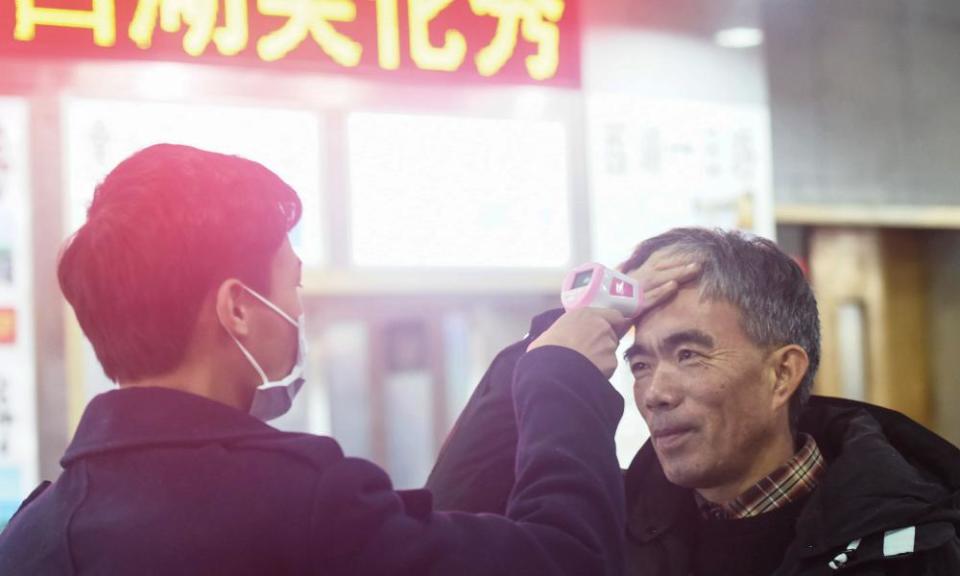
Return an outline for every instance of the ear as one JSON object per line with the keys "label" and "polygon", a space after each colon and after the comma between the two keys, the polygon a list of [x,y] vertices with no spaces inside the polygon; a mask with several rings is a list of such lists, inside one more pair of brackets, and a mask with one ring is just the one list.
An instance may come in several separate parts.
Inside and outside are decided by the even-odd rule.
{"label": "ear", "polygon": [[250,310],[248,300],[245,296],[245,290],[241,282],[235,279],[227,279],[217,288],[215,308],[220,324],[231,334],[238,338],[246,337],[250,331]]}
{"label": "ear", "polygon": [[788,404],[790,399],[801,383],[809,367],[809,359],[805,350],[800,346],[792,344],[781,347],[772,353],[770,366],[773,374],[772,391],[772,408],[776,410]]}

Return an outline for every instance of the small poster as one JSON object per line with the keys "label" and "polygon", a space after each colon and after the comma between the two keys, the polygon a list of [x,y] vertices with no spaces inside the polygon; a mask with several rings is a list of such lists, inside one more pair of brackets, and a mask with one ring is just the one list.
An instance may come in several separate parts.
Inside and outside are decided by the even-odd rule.
{"label": "small poster", "polygon": [[764,106],[734,105],[714,102],[646,100],[615,94],[594,94],[588,100],[590,196],[593,257],[598,261],[611,265],[624,261],[641,240],[677,226],[695,226],[739,228],[772,238],[775,232],[772,191],[769,121],[769,110]]}
{"label": "small poster", "polygon": [[16,310],[11,308],[0,308],[0,345],[12,345],[16,343]]}
{"label": "small poster", "polygon": [[36,419],[36,396],[35,355],[33,331],[32,249],[31,244],[31,213],[28,171],[28,107],[23,99],[0,98],[0,530],[38,482],[38,443]]}

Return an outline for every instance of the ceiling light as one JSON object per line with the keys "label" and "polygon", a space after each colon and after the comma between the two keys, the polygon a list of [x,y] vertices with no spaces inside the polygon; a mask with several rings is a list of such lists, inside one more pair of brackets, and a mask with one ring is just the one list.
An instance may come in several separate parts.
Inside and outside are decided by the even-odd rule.
{"label": "ceiling light", "polygon": [[741,27],[722,29],[715,34],[714,39],[715,43],[720,47],[742,49],[756,47],[763,43],[763,31],[757,28]]}

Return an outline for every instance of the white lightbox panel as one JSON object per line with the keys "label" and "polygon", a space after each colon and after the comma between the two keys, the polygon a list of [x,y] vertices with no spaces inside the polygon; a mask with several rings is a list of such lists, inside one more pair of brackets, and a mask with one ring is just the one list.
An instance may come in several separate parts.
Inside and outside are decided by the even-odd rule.
{"label": "white lightbox panel", "polygon": [[561,122],[365,113],[354,113],[348,118],[352,263],[359,267],[420,267],[546,269],[567,267],[570,263],[570,211],[565,127]]}
{"label": "white lightbox panel", "polygon": [[312,112],[278,109],[66,98],[63,103],[67,201],[67,234],[71,233],[83,223],[96,185],[121,161],[140,149],[159,143],[183,144],[222,153],[237,155],[259,162],[276,173],[296,190],[303,204],[303,218],[290,237],[295,249],[307,268],[323,267],[327,259],[325,236],[322,227],[320,118]]}

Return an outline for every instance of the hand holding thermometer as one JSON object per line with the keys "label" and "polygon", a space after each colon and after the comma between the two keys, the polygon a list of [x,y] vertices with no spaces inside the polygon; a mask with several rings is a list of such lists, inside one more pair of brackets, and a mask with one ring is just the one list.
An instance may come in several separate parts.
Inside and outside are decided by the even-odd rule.
{"label": "hand holding thermometer", "polygon": [[570,271],[564,281],[561,298],[564,309],[568,311],[585,307],[618,309],[626,318],[633,318],[639,314],[644,300],[644,296],[638,281],[626,275],[596,263],[590,263],[578,267]]}

